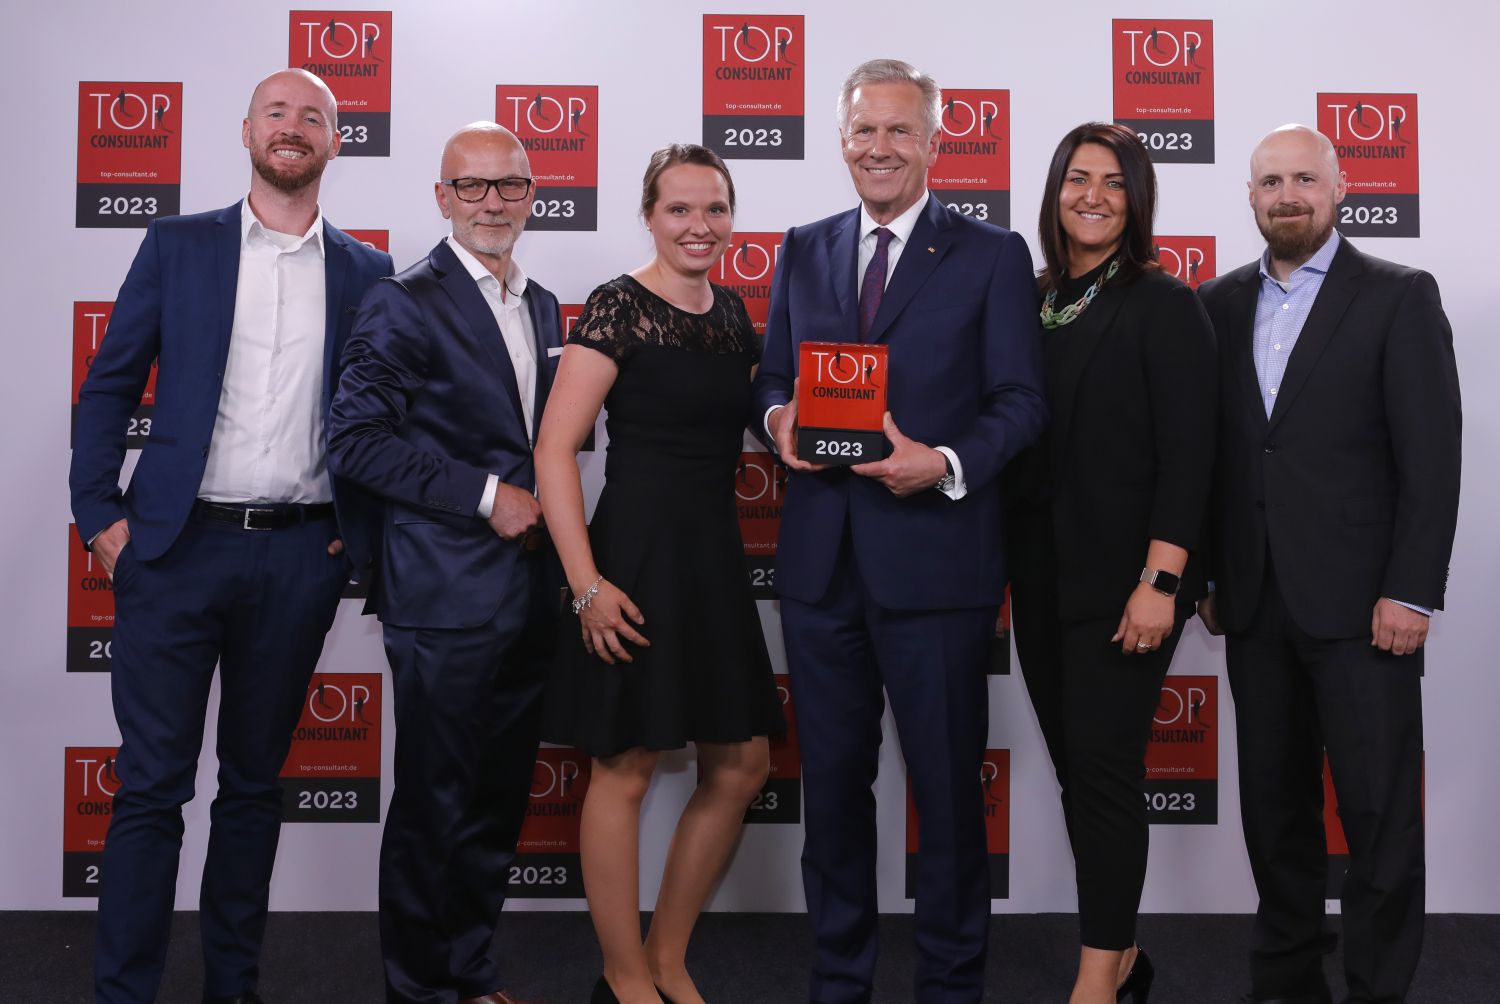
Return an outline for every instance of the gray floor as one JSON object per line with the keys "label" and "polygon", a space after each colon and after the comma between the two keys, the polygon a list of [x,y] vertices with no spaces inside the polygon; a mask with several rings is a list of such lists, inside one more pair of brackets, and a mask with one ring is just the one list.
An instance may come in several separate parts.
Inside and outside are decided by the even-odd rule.
{"label": "gray floor", "polygon": [[[261,991],[268,1004],[337,1004],[383,1000],[375,916],[365,913],[282,913],[271,916],[264,950]],[[690,953],[690,967],[705,997],[714,1004],[803,1001],[811,947],[804,916],[711,914],[702,919]],[[1250,918],[1238,916],[1153,915],[1141,918],[1139,936],[1158,964],[1158,977],[1151,1004],[1193,1004],[1235,1001],[1243,990],[1243,960]],[[7,1004],[69,1004],[89,1001],[92,914],[0,912],[0,1000]],[[599,971],[599,958],[586,915],[578,913],[507,914],[496,944],[496,957],[509,962],[509,989],[526,998],[554,1004],[583,1004]],[[1065,1003],[1076,957],[1074,917],[1056,914],[994,917],[985,1001]],[[1410,1004],[1496,1004],[1500,997],[1500,916],[1441,915],[1429,917],[1424,955]],[[909,1003],[914,952],[910,916],[883,917],[876,1004]],[[201,974],[195,913],[181,913],[174,927],[161,1001],[165,1004],[193,1004],[199,1000]],[[1336,954],[1327,965],[1336,992],[1342,989]]]}

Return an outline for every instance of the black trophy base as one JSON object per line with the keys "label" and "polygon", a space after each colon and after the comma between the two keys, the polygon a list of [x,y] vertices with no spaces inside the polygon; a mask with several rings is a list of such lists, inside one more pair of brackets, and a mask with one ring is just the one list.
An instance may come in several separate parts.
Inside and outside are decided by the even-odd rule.
{"label": "black trophy base", "polygon": [[886,445],[882,430],[840,429],[799,427],[796,444],[798,458],[814,464],[848,466],[881,460],[885,455]]}

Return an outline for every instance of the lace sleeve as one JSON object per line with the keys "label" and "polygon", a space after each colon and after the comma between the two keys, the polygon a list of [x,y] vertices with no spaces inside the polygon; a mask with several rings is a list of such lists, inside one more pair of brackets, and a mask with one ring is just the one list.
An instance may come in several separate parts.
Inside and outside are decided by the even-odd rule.
{"label": "lace sleeve", "polygon": [[623,364],[639,344],[639,337],[637,333],[639,309],[634,297],[616,279],[598,287],[590,294],[581,314],[567,338],[567,343],[585,346],[605,354],[619,364]]}
{"label": "lace sleeve", "polygon": [[752,364],[760,363],[762,349],[761,338],[757,332],[741,297],[733,294],[733,315],[737,340],[744,346],[744,350],[751,356]]}

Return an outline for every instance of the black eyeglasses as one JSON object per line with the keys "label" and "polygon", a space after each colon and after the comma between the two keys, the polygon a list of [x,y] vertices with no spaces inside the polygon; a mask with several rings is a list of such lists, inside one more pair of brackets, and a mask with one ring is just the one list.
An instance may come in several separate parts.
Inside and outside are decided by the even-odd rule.
{"label": "black eyeglasses", "polygon": [[509,202],[522,201],[528,197],[534,184],[534,179],[521,177],[509,177],[498,179],[488,179],[469,177],[441,179],[440,184],[451,186],[460,200],[467,202],[481,202],[486,198],[491,187],[495,188],[502,200]]}

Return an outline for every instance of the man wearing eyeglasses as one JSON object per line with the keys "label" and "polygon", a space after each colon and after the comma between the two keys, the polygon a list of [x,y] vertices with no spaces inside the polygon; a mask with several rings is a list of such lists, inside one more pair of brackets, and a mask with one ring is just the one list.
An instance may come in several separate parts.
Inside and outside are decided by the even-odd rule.
{"label": "man wearing eyeglasses", "polygon": [[392,674],[396,725],[395,778],[380,857],[380,919],[388,1002],[520,1004],[500,990],[501,970],[488,956],[530,790],[538,741],[538,701],[550,654],[560,570],[543,532],[531,451],[561,346],[559,302],[521,270],[512,253],[529,215],[533,185],[526,151],[511,131],[483,121],[460,129],[444,148],[434,197],[453,230],[421,261],[369,290],[345,350],[343,374],[332,405],[328,446],[331,469],[384,499],[368,611],[379,615]]}

